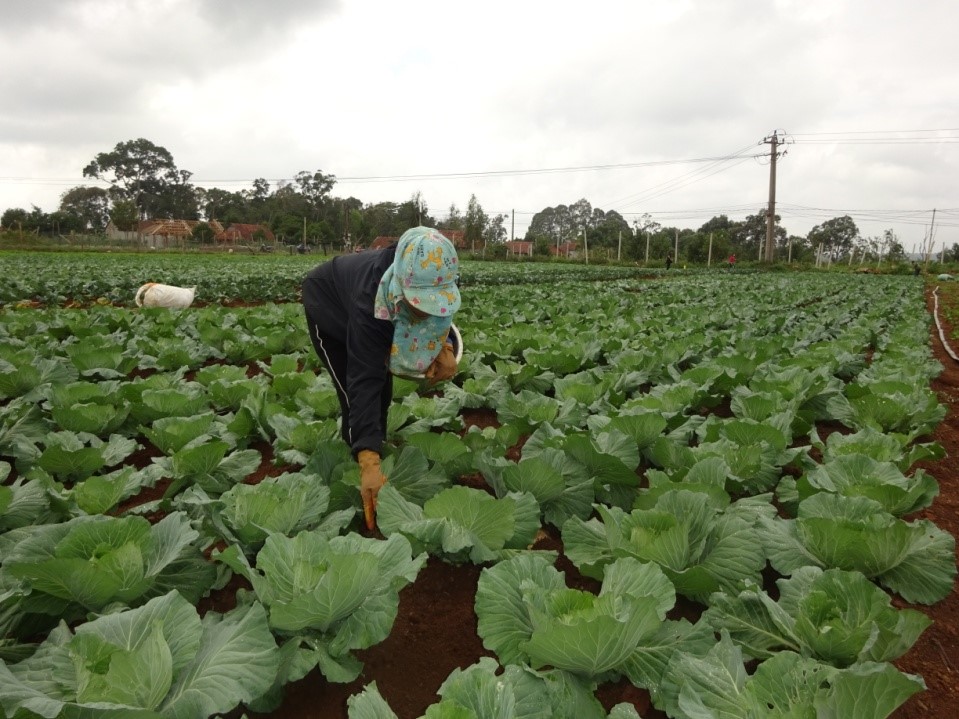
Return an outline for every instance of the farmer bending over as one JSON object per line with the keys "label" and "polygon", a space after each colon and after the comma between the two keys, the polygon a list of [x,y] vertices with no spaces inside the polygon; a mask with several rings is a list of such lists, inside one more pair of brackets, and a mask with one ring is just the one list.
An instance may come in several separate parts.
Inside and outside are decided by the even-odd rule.
{"label": "farmer bending over", "polygon": [[453,243],[433,228],[417,227],[404,232],[397,244],[384,249],[339,256],[312,269],[302,282],[302,298],[310,337],[319,358],[332,377],[342,411],[341,434],[361,468],[361,491],[367,528],[374,529],[377,494],[387,480],[380,468],[382,446],[386,438],[387,414],[392,398],[392,374],[424,377],[432,384],[452,378],[458,369],[452,345],[447,339],[453,316],[462,303],[457,285],[458,259]]}

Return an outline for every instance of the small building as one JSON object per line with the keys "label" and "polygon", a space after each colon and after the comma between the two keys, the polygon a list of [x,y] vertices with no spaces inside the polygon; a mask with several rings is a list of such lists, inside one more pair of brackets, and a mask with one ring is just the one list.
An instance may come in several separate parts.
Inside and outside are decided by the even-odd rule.
{"label": "small building", "polygon": [[533,255],[534,243],[530,241],[509,241],[505,243],[507,251],[507,255],[527,256],[531,257]]}
{"label": "small building", "polygon": [[[191,240],[193,231],[202,221],[196,220],[160,219],[139,221],[137,230],[124,231],[118,230],[112,222],[107,227],[106,234],[110,239],[123,241],[138,242],[142,245],[156,249],[181,246]],[[216,219],[207,221],[214,234],[214,243],[218,245],[251,245],[258,242],[262,244],[274,244],[276,240],[273,232],[265,224],[233,223],[226,227]]]}
{"label": "small building", "polygon": [[[106,231],[107,237],[113,240],[136,242],[155,249],[182,245],[192,237],[193,229],[201,222],[196,220],[161,219],[159,220],[140,220],[136,230],[123,231],[118,229],[111,221],[108,225]],[[222,226],[217,220],[213,220],[208,223],[215,233],[224,231]]]}
{"label": "small building", "polygon": [[578,257],[578,248],[576,242],[566,242],[558,245],[550,245],[550,252],[553,256],[562,257]]}
{"label": "small building", "polygon": [[247,223],[231,223],[227,229],[221,228],[214,236],[214,241],[218,244],[234,245],[238,244],[247,245],[258,243],[274,244],[276,240],[274,233],[266,225]]}
{"label": "small building", "polygon": [[461,230],[456,230],[437,228],[458,250],[466,247],[465,231]]}

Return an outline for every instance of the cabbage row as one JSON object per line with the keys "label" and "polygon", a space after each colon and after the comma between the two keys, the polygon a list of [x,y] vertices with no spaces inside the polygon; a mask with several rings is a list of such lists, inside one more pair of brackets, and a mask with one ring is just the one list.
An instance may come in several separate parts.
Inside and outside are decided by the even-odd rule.
{"label": "cabbage row", "polygon": [[[297,300],[303,275],[315,264],[329,258],[317,255],[297,255],[287,249],[275,254],[251,254],[247,252],[204,254],[169,253],[147,250],[129,253],[77,252],[68,254],[58,253],[0,251],[5,273],[0,285],[0,306],[35,305],[51,307],[99,304],[133,307],[137,288],[148,281],[184,287],[196,287],[196,304],[231,302],[292,302]],[[461,283],[465,286],[552,282],[557,274],[556,266],[536,263],[521,264],[475,263],[463,268]],[[637,268],[606,266],[568,265],[559,270],[566,279],[623,279],[637,275]],[[663,270],[652,269],[643,272],[654,274]]]}
{"label": "cabbage row", "polygon": [[[947,597],[955,582],[954,538],[916,514],[934,502],[939,486],[916,462],[943,457],[929,436],[946,412],[928,386],[941,369],[931,357],[921,286],[914,278],[706,273],[645,281],[618,267],[609,272],[536,266],[511,275],[505,267],[466,269],[460,326],[467,350],[457,379],[440,393],[397,381],[378,517],[384,540],[362,536],[356,468],[338,434],[336,393],[311,352],[297,303],[175,311],[111,307],[0,312],[0,717],[209,717],[242,705],[263,713],[279,705],[284,687],[317,667],[331,682],[351,682],[363,669],[354,652],[385,640],[396,616],[399,595],[429,558],[484,565],[475,600],[479,636],[495,657],[449,676],[429,717],[607,717],[594,692],[600,684],[624,679],[649,692],[655,706],[671,717],[886,716],[925,684],[892,666],[930,625],[920,608]],[[601,588],[596,593],[570,588],[552,553],[534,549],[544,525],[561,536],[565,557]],[[354,719],[393,717],[373,683],[349,702]],[[200,610],[204,600],[238,575],[247,586],[227,613]],[[496,427],[465,427],[464,413],[495,411]],[[703,609],[696,622],[677,617],[678,599]],[[639,716],[625,703],[607,714],[618,719]],[[481,474],[489,492],[462,480]],[[913,606],[897,610],[892,594]],[[521,441],[516,462],[506,456]]]}

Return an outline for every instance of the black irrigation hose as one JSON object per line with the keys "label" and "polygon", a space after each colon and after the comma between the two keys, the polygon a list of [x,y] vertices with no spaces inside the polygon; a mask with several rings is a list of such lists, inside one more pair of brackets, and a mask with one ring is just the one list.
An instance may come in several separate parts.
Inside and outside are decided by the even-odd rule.
{"label": "black irrigation hose", "polygon": [[947,354],[955,361],[959,362],[959,357],[953,350],[948,343],[941,323],[939,317],[939,313],[938,292],[939,288],[938,286],[933,290],[934,306],[934,318],[939,334],[940,339]]}

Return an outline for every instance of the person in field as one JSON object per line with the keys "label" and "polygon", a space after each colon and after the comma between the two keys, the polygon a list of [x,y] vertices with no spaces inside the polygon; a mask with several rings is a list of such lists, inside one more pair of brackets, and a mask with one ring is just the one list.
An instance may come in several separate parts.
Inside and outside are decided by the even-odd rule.
{"label": "person in field", "polygon": [[424,377],[431,384],[452,378],[457,370],[457,360],[449,336],[453,316],[462,305],[458,284],[458,258],[454,245],[435,228],[417,227],[406,231],[395,245],[382,249],[340,256],[319,265],[308,272],[302,283],[302,300],[312,345],[333,380],[341,408],[341,434],[361,468],[361,493],[367,527],[374,530],[377,495],[387,479],[381,470],[381,452],[386,436],[387,414],[392,398],[392,375]]}

